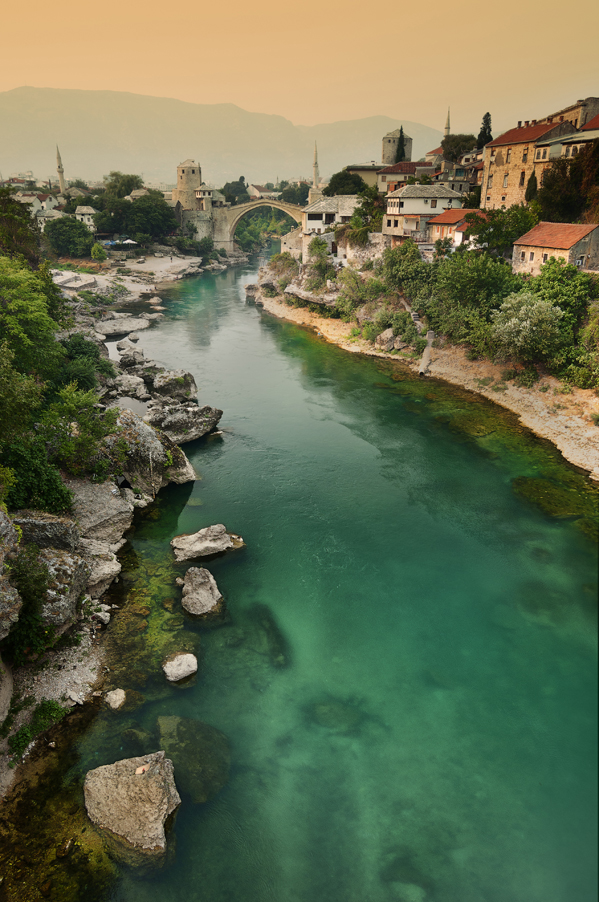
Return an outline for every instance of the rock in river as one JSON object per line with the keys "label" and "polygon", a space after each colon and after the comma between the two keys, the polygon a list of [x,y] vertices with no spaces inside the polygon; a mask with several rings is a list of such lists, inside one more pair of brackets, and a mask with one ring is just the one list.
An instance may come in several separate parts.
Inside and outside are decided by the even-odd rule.
{"label": "rock in river", "polygon": [[186,571],[182,595],[182,606],[189,613],[196,616],[207,617],[217,616],[221,613],[224,605],[224,600],[211,573],[203,568],[191,567]]}
{"label": "rock in river", "polygon": [[183,791],[189,793],[195,803],[203,803],[211,799],[225,786],[229,779],[230,757],[229,743],[226,736],[216,728],[196,720],[171,716],[160,716],[157,721],[161,745],[173,761],[176,771],[178,784]]}
{"label": "rock in river", "polygon": [[151,321],[147,318],[143,318],[124,316],[110,320],[103,321],[96,326],[97,332],[107,337],[119,335],[125,335],[134,330],[140,331],[149,328]]}
{"label": "rock in river", "polygon": [[196,656],[190,653],[180,652],[176,652],[171,655],[163,662],[162,667],[166,677],[169,682],[178,682],[196,673],[198,668],[198,664]]}
{"label": "rock in river", "polygon": [[177,561],[184,561],[221,554],[231,549],[240,548],[245,544],[240,536],[228,532],[223,524],[217,524],[200,530],[196,533],[177,536],[170,541]]}
{"label": "rock in river", "polygon": [[87,773],[84,784],[85,807],[92,823],[105,833],[117,855],[130,863],[141,863],[145,860],[162,860],[166,851],[165,821],[177,808],[181,801],[175,785],[172,760],[166,758],[163,750],[152,754],[118,761],[111,765],[101,766]]}
{"label": "rock in river", "polygon": [[193,403],[164,403],[156,400],[149,405],[148,413],[144,416],[144,421],[157,428],[176,444],[180,444],[194,440],[210,432],[219,422],[223,414],[221,410],[207,406],[201,407]]}

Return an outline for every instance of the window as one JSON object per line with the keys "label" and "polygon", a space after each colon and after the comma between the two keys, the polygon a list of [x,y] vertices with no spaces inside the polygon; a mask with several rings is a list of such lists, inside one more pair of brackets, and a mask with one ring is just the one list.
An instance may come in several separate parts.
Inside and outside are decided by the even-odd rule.
{"label": "window", "polygon": [[525,262],[525,253],[523,250],[520,255],[520,258],[521,262]]}
{"label": "window", "polygon": [[569,146],[566,148],[565,155],[567,157],[569,157],[571,152],[571,148]]}
{"label": "window", "polygon": [[404,202],[402,201],[399,202],[399,206],[401,209],[404,205]]}
{"label": "window", "polygon": [[506,200],[506,196],[504,194],[501,198],[502,202]]}
{"label": "window", "polygon": [[525,163],[527,162],[528,156],[528,147],[524,148],[522,156],[522,162]]}
{"label": "window", "polygon": [[488,203],[491,199],[490,195],[487,195],[486,200]]}
{"label": "window", "polygon": [[183,175],[185,172],[185,170],[182,170]]}
{"label": "window", "polygon": [[542,159],[545,160],[547,156],[547,149],[545,148],[542,153]]}
{"label": "window", "polygon": [[493,183],[493,176],[491,173],[488,178],[488,184],[487,186],[489,191],[492,187]]}
{"label": "window", "polygon": [[439,234],[441,230],[441,227],[439,226],[437,226],[436,229],[437,234]]}
{"label": "window", "polygon": [[534,252],[530,252],[529,255],[529,260],[530,262],[534,261]]}
{"label": "window", "polygon": [[540,160],[541,156],[541,150],[539,149],[537,149],[536,153],[536,157],[534,157],[538,160]]}
{"label": "window", "polygon": [[572,149],[572,157],[576,156],[578,154],[579,150],[580,149],[576,146],[573,146]]}
{"label": "window", "polygon": [[509,163],[511,159],[512,148],[508,148],[506,156],[506,163]]}
{"label": "window", "polygon": [[322,221],[322,214],[316,213],[308,213],[308,220],[318,220]]}
{"label": "window", "polygon": [[381,178],[383,183],[387,182],[386,181],[386,176],[382,176]]}
{"label": "window", "polygon": [[195,174],[195,170],[193,169],[191,170],[192,174]]}
{"label": "window", "polygon": [[548,254],[546,253],[544,253],[542,257],[543,264],[544,263],[546,263],[548,259]]}
{"label": "window", "polygon": [[391,219],[387,219],[387,227],[390,228],[391,226]]}
{"label": "window", "polygon": [[394,219],[394,227],[397,228],[398,226],[398,220],[396,219]]}
{"label": "window", "polygon": [[437,206],[437,201],[436,199],[432,199],[431,202],[431,208],[436,208]]}
{"label": "window", "polygon": [[505,188],[508,186],[508,182],[509,174],[506,173],[504,176],[503,185],[504,189]]}
{"label": "window", "polygon": [[523,187],[525,183],[525,171],[522,171],[520,175],[519,186],[519,187]]}

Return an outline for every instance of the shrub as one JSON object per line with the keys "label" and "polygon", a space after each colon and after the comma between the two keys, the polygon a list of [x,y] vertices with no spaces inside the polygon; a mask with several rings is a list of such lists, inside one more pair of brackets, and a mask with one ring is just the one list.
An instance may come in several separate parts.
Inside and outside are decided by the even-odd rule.
{"label": "shrub", "polygon": [[59,470],[48,461],[45,444],[40,436],[19,439],[4,447],[0,456],[1,464],[9,468],[14,480],[6,493],[6,502],[9,509],[33,508],[57,514],[70,510],[72,502],[72,495],[61,480]]}
{"label": "shrub", "polygon": [[19,552],[15,561],[10,564],[10,581],[20,594],[23,603],[18,620],[12,627],[8,635],[0,644],[3,653],[17,666],[23,665],[30,654],[40,654],[52,640],[52,630],[44,624],[41,618],[41,608],[50,584],[50,574],[48,568],[39,558],[39,549],[34,545],[29,545]]}
{"label": "shrub", "polygon": [[516,384],[523,387],[532,388],[539,379],[540,378],[537,370],[533,365],[521,371],[516,375],[514,380]]}
{"label": "shrub", "polygon": [[91,249],[91,257],[95,260],[99,262],[103,262],[107,259],[107,255],[106,251],[103,246],[99,242],[95,242]]}
{"label": "shrub", "polygon": [[493,329],[493,336],[500,352],[525,362],[547,359],[558,349],[561,340],[560,329],[560,321],[564,315],[561,309],[527,291],[509,295],[498,310],[492,313]]}
{"label": "shrub", "polygon": [[[103,439],[115,430],[118,410],[109,410],[102,415],[96,408],[97,398],[93,391],[80,391],[73,382],[60,390],[57,399],[47,410],[42,418],[40,429],[42,435],[48,444],[50,459],[74,475],[82,475],[89,472],[94,473],[97,465],[104,457]],[[106,473],[103,466],[102,473]]]}

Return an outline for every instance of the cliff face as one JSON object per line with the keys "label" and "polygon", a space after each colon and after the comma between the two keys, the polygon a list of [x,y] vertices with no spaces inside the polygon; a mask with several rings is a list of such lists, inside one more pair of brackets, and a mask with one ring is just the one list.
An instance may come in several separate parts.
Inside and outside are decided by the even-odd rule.
{"label": "cliff face", "polygon": [[15,554],[18,547],[19,537],[16,529],[12,521],[4,511],[0,510],[0,640],[7,636],[13,624],[17,622],[22,603],[21,599],[16,589],[9,584],[8,575],[4,571],[6,557]]}

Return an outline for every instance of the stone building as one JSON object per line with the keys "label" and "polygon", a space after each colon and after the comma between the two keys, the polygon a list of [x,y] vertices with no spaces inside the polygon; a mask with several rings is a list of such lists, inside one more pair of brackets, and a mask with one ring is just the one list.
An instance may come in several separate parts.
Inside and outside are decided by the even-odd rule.
{"label": "stone building", "polygon": [[425,174],[430,176],[435,172],[432,163],[405,161],[391,165],[379,170],[377,180],[377,186],[380,193],[386,193],[397,189],[407,183],[409,177],[419,178]]}
{"label": "stone building", "polygon": [[[535,168],[535,159],[538,142],[571,134],[577,130],[569,121],[537,123],[535,119],[532,124],[519,122],[517,127],[508,131],[485,146],[484,153],[481,198],[481,208],[494,209],[524,203],[527,183]],[[543,169],[549,164],[549,152],[547,148],[541,154],[540,162],[544,164]]]}
{"label": "stone building", "polygon": [[[389,166],[395,163],[400,134],[400,129],[396,129],[383,137],[382,142],[382,162],[385,166]],[[411,161],[412,155],[412,147],[413,141],[411,137],[404,132],[405,161]]]}
{"label": "stone building", "polygon": [[451,240],[452,246],[456,248],[465,242],[465,233],[468,226],[466,219],[467,214],[472,213],[480,213],[480,210],[474,209],[463,208],[461,209],[448,209],[438,216],[432,218],[428,220],[429,240],[431,243],[447,238]]}
{"label": "stone building", "polygon": [[95,233],[96,229],[93,218],[97,211],[93,207],[86,205],[83,206],[79,205],[75,211],[75,218],[86,226],[91,231]]}
{"label": "stone building", "polygon": [[178,165],[177,170],[177,187],[173,189],[171,195],[174,205],[180,204],[182,210],[194,210],[198,209],[196,194],[196,190],[201,187],[202,182],[200,165],[193,160],[189,159]]}
{"label": "stone building", "polygon": [[563,122],[568,122],[578,129],[583,128],[592,119],[599,114],[599,97],[587,97],[589,98],[579,100],[567,107],[549,115],[543,119],[537,120],[537,123],[544,123],[553,124]]}
{"label": "stone building", "polygon": [[552,257],[560,258],[582,269],[595,271],[599,270],[599,224],[579,224],[540,222],[534,228],[518,239],[514,245],[512,261],[513,272],[538,275],[543,265]]}
{"label": "stone building", "polygon": [[383,217],[382,233],[393,237],[393,246],[410,238],[419,242],[429,242],[428,221],[447,209],[460,209],[462,205],[461,195],[449,188],[439,185],[407,185],[387,195],[387,210]]}

